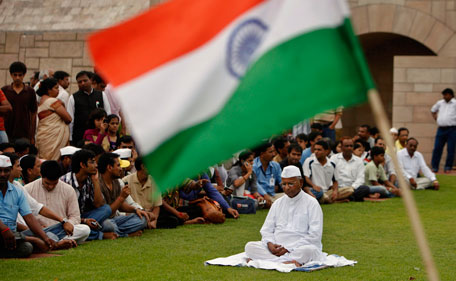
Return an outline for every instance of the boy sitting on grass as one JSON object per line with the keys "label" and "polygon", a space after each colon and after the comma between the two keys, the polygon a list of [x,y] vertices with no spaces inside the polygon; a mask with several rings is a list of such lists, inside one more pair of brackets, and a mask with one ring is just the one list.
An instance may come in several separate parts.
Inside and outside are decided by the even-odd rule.
{"label": "boy sitting on grass", "polygon": [[371,150],[371,155],[372,161],[368,163],[365,167],[365,185],[369,186],[371,195],[373,193],[379,193],[382,198],[388,198],[396,196],[400,196],[400,190],[389,181],[387,177],[384,169],[382,165],[384,161],[384,157],[385,153],[384,148],[375,146]]}

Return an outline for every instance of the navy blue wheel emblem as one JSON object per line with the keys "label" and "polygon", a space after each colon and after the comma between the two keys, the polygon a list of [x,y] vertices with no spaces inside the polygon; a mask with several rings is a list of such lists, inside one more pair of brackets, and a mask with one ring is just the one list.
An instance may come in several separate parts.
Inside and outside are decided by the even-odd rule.
{"label": "navy blue wheel emblem", "polygon": [[227,58],[226,62],[228,70],[232,75],[239,79],[243,77],[249,65],[250,60],[255,50],[259,47],[268,28],[265,24],[258,19],[249,19],[238,25],[233,31],[229,38],[227,49]]}

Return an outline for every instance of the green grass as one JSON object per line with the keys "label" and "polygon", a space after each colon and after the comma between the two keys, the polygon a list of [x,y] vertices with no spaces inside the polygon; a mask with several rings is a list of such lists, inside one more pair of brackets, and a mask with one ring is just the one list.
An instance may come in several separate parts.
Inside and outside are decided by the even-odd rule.
{"label": "green grass", "polygon": [[[401,199],[392,199],[381,203],[354,203],[323,206],[324,218],[323,250],[330,254],[335,253],[359,262],[354,267],[332,268],[310,273],[292,272],[288,274],[258,269],[209,266],[202,265],[205,260],[235,254],[243,251],[246,242],[260,239],[259,232],[267,212],[262,210],[255,215],[244,215],[238,220],[228,220],[224,225],[192,225],[170,230],[159,230],[147,231],[142,237],[119,239],[115,241],[99,241],[87,243],[75,249],[59,252],[62,256],[30,260],[0,260],[1,280],[297,280],[408,280],[411,276],[419,280],[426,280],[425,272]],[[440,176],[441,190],[437,192],[429,190],[414,192],[429,242],[442,280],[455,280],[456,272],[454,264],[456,257],[456,206],[456,177]]]}

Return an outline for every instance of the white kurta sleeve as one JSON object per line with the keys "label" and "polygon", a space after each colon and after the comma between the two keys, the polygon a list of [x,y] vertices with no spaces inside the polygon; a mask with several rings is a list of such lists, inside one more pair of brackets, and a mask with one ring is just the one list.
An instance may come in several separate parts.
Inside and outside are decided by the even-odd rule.
{"label": "white kurta sleeve", "polygon": [[70,136],[70,140],[72,140],[73,131],[74,123],[74,114],[75,110],[74,108],[75,102],[74,104],[74,99],[73,95],[71,95],[66,106],[66,109],[69,115],[71,116],[72,120],[70,124],[69,123]]}
{"label": "white kurta sleeve", "polygon": [[[78,198],[75,191],[72,186],[68,186],[72,188],[70,189],[69,190],[68,195],[68,200],[66,205],[67,207],[67,212],[66,216],[70,222],[74,225],[80,224],[81,222],[80,211],[79,207]],[[60,183],[63,184],[63,183],[64,182]]]}
{"label": "white kurta sleeve", "polygon": [[362,161],[359,161],[359,162],[356,167],[356,179],[352,187],[355,189],[364,184],[365,176],[365,167]]}
{"label": "white kurta sleeve", "polygon": [[424,159],[422,155],[423,154],[417,154],[418,158],[420,169],[424,176],[432,181],[434,181],[436,180],[436,176],[435,175],[426,164]]}
{"label": "white kurta sleeve", "polygon": [[109,101],[109,100],[104,92],[102,93],[104,108],[105,112],[106,110],[107,115],[110,115],[111,113],[111,107]]}
{"label": "white kurta sleeve", "polygon": [[268,242],[275,243],[274,231],[276,226],[275,222],[276,218],[276,208],[278,206],[273,204],[271,207],[263,225],[260,231],[260,232],[262,236],[262,242],[266,247]]}

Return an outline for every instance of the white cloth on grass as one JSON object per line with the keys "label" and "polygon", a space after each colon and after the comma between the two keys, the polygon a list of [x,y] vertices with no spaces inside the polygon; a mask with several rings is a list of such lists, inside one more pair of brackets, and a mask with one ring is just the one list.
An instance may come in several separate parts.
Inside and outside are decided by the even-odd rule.
{"label": "white cloth on grass", "polygon": [[296,265],[292,264],[284,264],[280,262],[276,262],[263,260],[252,260],[247,262],[248,258],[244,251],[238,254],[227,257],[218,258],[207,261],[203,264],[208,265],[233,266],[238,267],[250,267],[262,269],[275,270],[286,273],[293,271],[301,271],[308,272],[313,271],[317,269],[322,269],[328,267],[334,267],[353,266],[358,262],[353,260],[349,260],[342,256],[334,255],[335,254],[330,255],[323,253],[321,260],[317,261],[312,261],[305,264],[300,267],[296,267]]}

